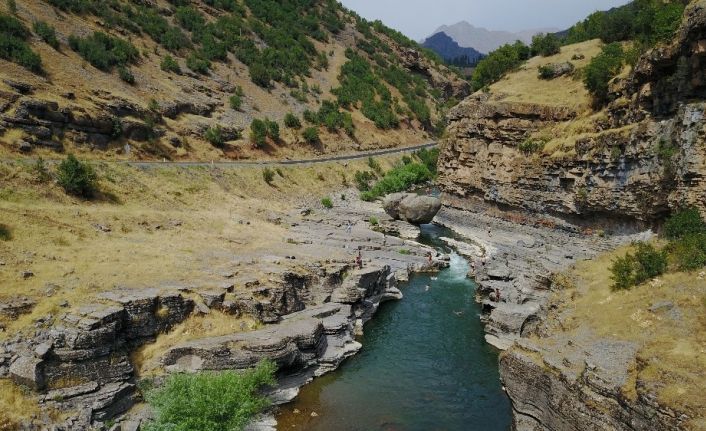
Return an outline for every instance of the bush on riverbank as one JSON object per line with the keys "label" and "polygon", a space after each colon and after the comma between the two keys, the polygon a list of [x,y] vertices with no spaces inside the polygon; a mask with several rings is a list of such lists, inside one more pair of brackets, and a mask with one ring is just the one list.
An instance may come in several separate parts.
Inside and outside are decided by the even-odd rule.
{"label": "bush on riverbank", "polygon": [[207,431],[231,431],[242,430],[255,414],[260,412],[269,405],[269,400],[258,392],[261,387],[275,384],[274,374],[276,367],[272,362],[262,361],[256,368],[242,372],[233,371],[215,372],[205,372],[194,374],[178,374],[169,376],[163,386],[147,392],[146,399],[156,412],[156,419],[145,426],[145,431],[190,431],[194,430]]}
{"label": "bush on riverbank", "polygon": [[378,182],[368,191],[362,193],[360,198],[366,201],[371,201],[379,197],[392,193],[400,192],[409,189],[411,186],[424,183],[433,179],[434,175],[425,164],[419,163],[411,163],[411,164],[399,166],[386,173],[382,179]]}
{"label": "bush on riverbank", "polygon": [[614,289],[628,289],[666,272],[670,266],[675,270],[684,271],[695,270],[706,266],[706,225],[697,208],[687,208],[676,213],[666,221],[662,235],[671,241],[661,250],[657,250],[653,245],[641,242],[635,244],[635,252],[627,254],[614,260],[610,268]]}

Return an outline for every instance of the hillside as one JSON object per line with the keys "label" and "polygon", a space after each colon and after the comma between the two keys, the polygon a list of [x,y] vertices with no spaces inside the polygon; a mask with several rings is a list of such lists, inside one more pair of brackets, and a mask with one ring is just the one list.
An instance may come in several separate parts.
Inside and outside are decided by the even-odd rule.
{"label": "hillside", "polygon": [[53,157],[54,152],[77,152],[93,158],[142,158],[206,160],[277,157],[281,158],[405,145],[429,140],[437,126],[445,100],[466,95],[468,86],[443,66],[419,53],[416,43],[377,22],[369,23],[330,0],[298,0],[283,7],[274,0],[228,0],[191,2],[158,0],[137,4],[121,1],[107,3],[90,0],[17,1],[15,12],[3,1],[0,29],[13,43],[0,54],[0,155],[7,158],[23,151]]}
{"label": "hillside", "polygon": [[455,65],[461,67],[466,67],[474,65],[484,55],[472,48],[464,47],[459,46],[453,39],[441,31],[429,37],[422,43],[423,47],[430,49],[438,54],[446,63]]}

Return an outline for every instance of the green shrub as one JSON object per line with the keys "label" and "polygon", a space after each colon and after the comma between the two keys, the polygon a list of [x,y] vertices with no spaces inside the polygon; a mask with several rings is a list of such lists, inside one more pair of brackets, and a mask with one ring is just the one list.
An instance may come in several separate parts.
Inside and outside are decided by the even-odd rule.
{"label": "green shrub", "polygon": [[104,71],[110,71],[115,66],[125,66],[136,63],[139,58],[139,52],[136,47],[129,42],[119,38],[111,36],[105,33],[98,31],[89,36],[82,38],[73,35],[69,37],[69,44],[72,50],[77,52],[92,65],[97,68]]}
{"label": "green shrub", "polygon": [[50,25],[43,21],[35,21],[33,25],[33,29],[36,34],[45,42],[55,49],[59,48],[59,42],[56,36],[56,32],[53,26]]}
{"label": "green shrub", "polygon": [[421,149],[416,151],[415,150],[414,154],[427,168],[433,175],[436,175],[437,169],[438,160],[440,152],[438,148],[432,148],[431,150],[424,148]]}
{"label": "green shrub", "polygon": [[251,81],[257,85],[264,88],[270,88],[272,79],[269,69],[263,64],[258,62],[250,65],[249,68],[249,72],[251,77]]}
{"label": "green shrub", "polygon": [[434,175],[424,164],[416,163],[399,166],[391,170],[368,191],[364,191],[361,195],[362,200],[371,201],[379,197],[392,193],[403,191],[414,185],[421,184],[433,179]]}
{"label": "green shrub", "polygon": [[235,95],[230,96],[229,101],[230,107],[234,110],[240,110],[242,106],[242,97],[237,94],[233,94]]}
{"label": "green shrub", "polygon": [[12,233],[10,227],[4,224],[0,223],[0,240],[5,241],[10,241],[12,238]]}
{"label": "green shrub", "polygon": [[367,161],[368,166],[377,174],[381,176],[384,174],[382,167],[378,161],[372,157],[369,157]]}
{"label": "green shrub", "polygon": [[166,55],[161,62],[160,66],[163,71],[179,74],[181,73],[181,69],[178,62],[170,55]]}
{"label": "green shrub", "polygon": [[263,171],[263,178],[266,183],[270,185],[274,179],[275,173],[274,171],[266,167]]}
{"label": "green shrub", "polygon": [[597,103],[603,103],[607,99],[609,88],[609,83],[613,78],[619,74],[623,66],[624,57],[624,53],[621,45],[616,42],[607,45],[603,47],[602,52],[592,59],[584,71],[584,84],[589,92]]}
{"label": "green shrub", "polygon": [[43,183],[51,179],[51,175],[42,157],[39,157],[36,161],[33,167],[34,172],[38,181]]}
{"label": "green shrub", "polygon": [[372,216],[369,218],[369,222],[371,226],[377,226],[379,225],[379,221],[377,217]]}
{"label": "green shrub", "polygon": [[280,137],[280,131],[279,124],[266,118],[265,121],[267,128],[267,136],[274,141],[279,141]]}
{"label": "green shrub", "polygon": [[330,197],[324,197],[323,199],[322,197],[321,203],[324,207],[325,208],[329,209],[333,208],[333,203]]}
{"label": "green shrub", "polygon": [[204,58],[199,54],[194,52],[187,57],[186,64],[188,68],[197,73],[204,75],[208,74],[211,65],[210,61]]}
{"label": "green shrub", "polygon": [[538,34],[532,37],[532,44],[530,49],[532,55],[541,55],[545,57],[557,54],[560,52],[560,46],[561,46],[559,38],[555,35],[551,33],[546,34]]}
{"label": "green shrub", "polygon": [[211,127],[206,130],[204,137],[210,144],[216,147],[221,148],[225,145],[225,141],[223,135],[222,128],[218,125],[214,126],[216,127]]}
{"label": "green shrub", "polygon": [[171,25],[159,12],[157,8],[153,8],[146,6],[137,6],[135,10],[127,8],[129,18],[154,40],[166,49],[173,52],[179,51],[180,49],[191,47],[188,37],[178,28]]}
{"label": "green shrub", "polygon": [[612,274],[611,278],[614,282],[613,289],[628,289],[664,273],[667,268],[667,250],[660,251],[655,249],[653,245],[646,243],[640,242],[635,244],[635,254],[627,253],[624,257],[620,257],[613,261],[610,270]]}
{"label": "green shrub", "polygon": [[544,139],[535,139],[529,138],[524,141],[518,145],[518,150],[526,155],[530,155],[539,152],[543,150],[545,146],[547,141]]}
{"label": "green shrub", "polygon": [[354,180],[356,184],[357,189],[362,192],[369,191],[370,189],[370,184],[376,177],[372,172],[366,171],[357,171],[354,175]]}
{"label": "green shrub", "polygon": [[268,131],[268,127],[266,122],[262,120],[258,119],[253,119],[250,126],[251,132],[250,137],[255,146],[259,148],[263,147],[265,145]]}
{"label": "green shrub", "polygon": [[504,45],[492,52],[478,63],[471,77],[471,83],[474,90],[479,90],[488,86],[497,81],[508,72],[516,68],[530,57],[530,48],[522,42],[518,41],[516,43]]}
{"label": "green shrub", "polygon": [[680,210],[666,220],[663,229],[663,236],[671,240],[677,240],[689,236],[700,234],[706,232],[706,224],[702,218],[698,209],[693,207]]}
{"label": "green shrub", "polygon": [[292,129],[299,129],[303,126],[302,125],[300,121],[294,114],[290,112],[285,115],[284,122],[285,126]]}
{"label": "green shrub", "polygon": [[260,391],[261,387],[275,384],[274,373],[277,367],[271,362],[261,362],[256,368],[242,372],[234,371],[210,372],[202,372],[195,374],[174,374],[166,378],[163,387],[146,392],[146,399],[155,412],[155,419],[145,426],[146,431],[189,431],[194,430],[207,431],[242,430],[253,417],[269,405],[269,401]]}
{"label": "green shrub", "polygon": [[129,84],[134,84],[135,82],[135,78],[132,72],[129,68],[123,66],[119,66],[118,69],[118,74],[120,78],[120,79]]}
{"label": "green shrub", "polygon": [[66,159],[59,164],[57,172],[57,179],[59,184],[67,193],[84,198],[91,198],[97,190],[97,176],[94,170],[89,164],[79,161],[74,155],[69,154]]}
{"label": "green shrub", "polygon": [[35,73],[42,73],[42,68],[41,57],[32,50],[26,41],[30,35],[28,29],[18,20],[14,17],[0,13],[0,58],[13,62]]}
{"label": "green shrub", "polygon": [[318,128],[314,127],[307,127],[302,133],[302,135],[304,139],[308,144],[313,145],[320,143],[320,140]]}
{"label": "green shrub", "polygon": [[670,243],[669,247],[671,258],[678,269],[684,271],[689,271],[699,269],[706,266],[706,233],[702,232],[690,234]]}

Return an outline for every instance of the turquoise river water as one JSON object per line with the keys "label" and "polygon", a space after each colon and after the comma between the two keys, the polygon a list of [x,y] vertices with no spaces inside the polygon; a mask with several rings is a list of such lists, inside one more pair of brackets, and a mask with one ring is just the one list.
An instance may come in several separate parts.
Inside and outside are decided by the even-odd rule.
{"label": "turquoise river water", "polygon": [[[336,371],[318,379],[304,387],[296,400],[283,408],[278,417],[278,430],[343,431],[424,431],[428,430],[465,431],[506,431],[510,429],[511,417],[510,404],[500,385],[497,365],[498,351],[485,343],[479,317],[480,307],[474,300],[475,283],[465,277],[469,269],[467,261],[453,253],[450,267],[433,276],[417,274],[403,287],[404,300],[383,304],[374,318],[366,325],[360,353],[349,359]],[[452,236],[448,230],[432,225],[424,225],[420,241],[441,248],[440,236]]]}

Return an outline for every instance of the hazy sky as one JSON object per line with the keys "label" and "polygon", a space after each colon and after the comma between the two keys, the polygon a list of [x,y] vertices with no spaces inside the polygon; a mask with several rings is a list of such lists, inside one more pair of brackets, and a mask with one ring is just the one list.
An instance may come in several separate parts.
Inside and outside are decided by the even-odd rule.
{"label": "hazy sky", "polygon": [[627,3],[629,0],[340,0],[345,6],[370,20],[379,19],[389,26],[401,31],[417,41],[431,34],[435,29],[444,24],[450,25],[464,20],[476,26],[490,29],[515,31],[538,28],[553,27],[563,29],[584,18],[589,14],[597,10],[604,10]]}

